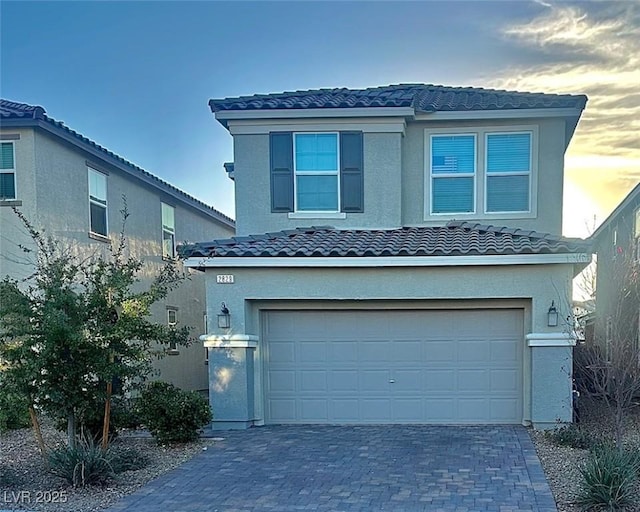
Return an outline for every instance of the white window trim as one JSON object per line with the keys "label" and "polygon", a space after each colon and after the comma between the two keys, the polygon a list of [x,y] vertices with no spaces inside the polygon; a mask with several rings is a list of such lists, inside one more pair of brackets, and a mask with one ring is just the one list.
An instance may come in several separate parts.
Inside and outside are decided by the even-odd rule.
{"label": "white window trim", "polygon": [[13,168],[9,169],[0,169],[0,174],[13,174],[14,186],[14,198],[0,198],[0,201],[15,201],[19,196],[18,192],[16,168],[15,142],[8,140],[1,140],[0,142],[3,144],[11,144],[12,148],[12,152]]}
{"label": "white window trim", "polygon": [[[475,220],[484,220],[531,219],[537,217],[537,196],[539,167],[538,163],[539,143],[539,125],[534,124],[508,126],[502,125],[459,126],[457,127],[425,128],[423,140],[424,155],[423,162],[424,189],[423,206],[423,221],[427,222],[431,221],[456,220],[471,218]],[[530,210],[526,212],[486,212],[486,182],[486,139],[485,134],[492,133],[520,133],[527,132],[532,134],[531,152],[530,196],[529,201]],[[476,135],[476,169],[475,190],[475,213],[447,213],[439,214],[431,212],[432,206],[431,159],[431,146],[430,139],[432,135]],[[482,211],[478,211],[478,205],[485,205]],[[478,186],[481,182],[484,186]]]}
{"label": "white window trim", "polygon": [[[501,214],[505,215],[530,214],[532,210],[532,199],[533,193],[532,186],[533,164],[534,154],[533,145],[534,135],[532,130],[522,130],[518,131],[485,131],[484,134],[484,208],[484,214],[488,215]],[[496,172],[490,173],[488,170],[488,139],[490,135],[520,135],[525,134],[530,135],[529,171],[525,173],[521,172]],[[487,204],[488,200],[488,178],[491,176],[525,176],[529,176],[529,206],[528,210],[504,211],[489,212]]]}
{"label": "white window trim", "polygon": [[[175,217],[175,207],[167,203],[161,202],[161,245],[162,257],[171,259],[176,257],[176,250]],[[162,211],[164,206],[173,209],[173,225],[172,229],[166,229],[163,220]],[[164,252],[164,235],[165,231],[173,236],[172,239],[172,254],[167,256]]]}
{"label": "white window trim", "polygon": [[[323,215],[341,213],[341,207],[340,200],[341,196],[340,181],[340,154],[341,149],[340,144],[340,136],[339,132],[327,131],[328,132],[317,131],[312,132],[295,132],[292,134],[293,138],[293,178],[294,200],[294,215],[305,214],[305,218],[321,218]],[[316,135],[318,134],[331,134],[336,135],[337,153],[337,168],[335,172],[331,171],[297,171],[296,151],[297,135]],[[335,175],[337,178],[337,210],[298,210],[297,185],[297,179],[298,175],[305,176],[331,176]],[[313,217],[306,217],[307,213]]]}
{"label": "white window trim", "polygon": [[[477,163],[478,157],[478,139],[477,134],[472,132],[452,133],[450,134],[446,133],[433,133],[429,135],[429,152],[428,163],[430,196],[430,206],[429,211],[430,216],[439,217],[446,217],[462,215],[475,215],[477,208],[477,179],[478,167]],[[434,175],[432,171],[432,163],[433,159],[432,150],[433,145],[431,141],[436,137],[445,137],[448,136],[472,136],[474,139],[474,168],[473,173],[447,173]],[[433,212],[434,201],[433,194],[434,193],[433,180],[440,178],[464,178],[472,177],[473,181],[473,209],[469,212]]]}
{"label": "white window trim", "polygon": [[[101,207],[105,209],[105,228],[106,234],[97,233],[92,230],[91,221],[91,212],[89,207],[89,233],[98,237],[108,237],[109,231],[108,206],[108,176],[104,173],[92,167],[87,167],[88,171],[87,177],[88,189],[88,193],[89,205],[94,204]],[[102,202],[95,201],[91,198],[90,181],[90,176],[92,172],[104,177],[105,181],[105,195],[104,204],[100,203]]]}

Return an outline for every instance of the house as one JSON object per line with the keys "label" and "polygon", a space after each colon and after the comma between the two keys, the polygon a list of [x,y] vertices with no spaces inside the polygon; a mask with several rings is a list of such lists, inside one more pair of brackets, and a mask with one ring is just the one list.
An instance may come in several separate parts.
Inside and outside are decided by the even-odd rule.
{"label": "house", "polygon": [[608,349],[614,339],[626,338],[637,352],[640,348],[640,332],[639,328],[640,298],[637,293],[625,293],[623,299],[620,292],[627,289],[628,282],[640,258],[640,184],[637,184],[591,236],[597,256],[596,298],[594,334],[594,342]]}
{"label": "house", "polygon": [[572,329],[561,320],[571,314],[571,279],[592,259],[585,241],[561,237],[564,155],[586,103],[586,96],[539,94],[416,84],[362,89],[323,89],[210,100],[211,111],[233,137],[234,163],[225,167],[235,180],[237,237],[203,242],[183,247],[187,266],[206,270],[209,331],[201,338],[209,349],[210,400],[214,411],[214,428],[238,428],[266,424],[405,424],[532,424],[543,429],[571,419]]}
{"label": "house", "polygon": [[[42,107],[0,100],[0,278],[7,276],[20,280],[30,275],[32,269],[19,245],[28,247],[31,241],[10,207],[17,206],[35,226],[58,239],[77,255],[84,257],[104,250],[121,231],[123,200],[125,196],[129,214],[126,229],[130,253],[144,261],[143,278],[161,267],[164,259],[175,257],[176,242],[233,236],[235,223],[223,214],[127,161],[47,115]],[[189,271],[191,279],[168,297],[166,302],[154,305],[153,318],[159,322],[191,326],[195,339],[204,331],[205,300],[204,277],[201,272]],[[199,342],[187,348],[180,347],[156,364],[161,378],[186,389],[207,390],[206,353]]]}

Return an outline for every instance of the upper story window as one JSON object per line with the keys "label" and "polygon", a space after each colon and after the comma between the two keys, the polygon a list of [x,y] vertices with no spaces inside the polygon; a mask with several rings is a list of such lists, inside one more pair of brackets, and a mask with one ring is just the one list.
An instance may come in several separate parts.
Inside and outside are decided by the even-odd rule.
{"label": "upper story window", "polygon": [[15,159],[15,150],[13,142],[2,142],[0,145],[0,200],[9,200],[16,199]]}
{"label": "upper story window", "polygon": [[270,146],[271,212],[288,212],[293,216],[297,215],[302,216],[343,215],[348,212],[358,213],[364,211],[364,201],[363,136],[362,132],[351,131],[347,132],[315,132],[311,133],[273,132],[269,135]]}
{"label": "upper story window", "polygon": [[449,133],[439,130],[425,138],[428,148],[427,169],[430,192],[427,214],[449,216],[475,214],[491,216],[532,213],[532,178],[534,169],[533,130],[504,132],[484,127],[473,132]]}
{"label": "upper story window", "polygon": [[175,258],[175,208],[164,203],[161,203],[162,225],[162,254],[163,258]]}
{"label": "upper story window", "polygon": [[640,263],[640,207],[634,211],[634,247],[635,261]]}
{"label": "upper story window", "polygon": [[294,137],[294,167],[295,211],[306,212],[339,212],[339,163],[338,133],[296,133]]}
{"label": "upper story window", "polygon": [[486,212],[494,213],[507,212],[528,212],[530,208],[530,181],[532,154],[531,149],[531,133],[504,133],[500,134],[488,133],[486,137]]}
{"label": "upper story window", "polygon": [[470,213],[475,211],[476,142],[475,135],[441,135],[431,137],[432,213]]}
{"label": "upper story window", "polygon": [[90,232],[97,235],[108,236],[107,205],[107,175],[88,167],[89,193],[90,221]]}

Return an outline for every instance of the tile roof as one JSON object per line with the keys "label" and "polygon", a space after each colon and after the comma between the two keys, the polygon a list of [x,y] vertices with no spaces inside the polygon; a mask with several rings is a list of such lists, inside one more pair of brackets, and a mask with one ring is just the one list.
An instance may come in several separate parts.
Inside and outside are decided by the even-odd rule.
{"label": "tile roof", "polygon": [[221,212],[134,164],[66,126],[64,123],[49,117],[43,107],[9,101],[4,99],[0,99],[0,126],[20,126],[23,121],[25,126],[40,125],[61,136],[70,138],[83,147],[95,150],[110,163],[125,169],[131,174],[154,186],[163,190],[217,219],[221,222],[231,227],[235,227],[235,221]]}
{"label": "tile roof", "polygon": [[520,92],[468,87],[456,87],[428,84],[399,84],[362,89],[352,89],[344,88],[298,91],[217,99],[210,99],[209,105],[213,113],[230,110],[309,109],[338,108],[399,107],[412,107],[417,112],[496,110],[553,108],[567,108],[584,109],[588,97],[581,95],[576,95]]}
{"label": "tile roof", "polygon": [[586,241],[513,228],[489,226],[473,223],[453,221],[442,227],[409,227],[386,230],[343,230],[327,227],[298,228],[293,230],[219,240],[185,246],[180,250],[184,256],[191,257],[359,257],[444,256],[583,253],[589,252],[590,246]]}

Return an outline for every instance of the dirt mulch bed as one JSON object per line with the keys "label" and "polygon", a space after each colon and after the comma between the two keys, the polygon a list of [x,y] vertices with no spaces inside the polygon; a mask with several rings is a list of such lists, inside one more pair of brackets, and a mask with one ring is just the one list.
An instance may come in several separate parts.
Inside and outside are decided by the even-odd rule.
{"label": "dirt mulch bed", "polygon": [[[142,469],[120,473],[107,485],[100,487],[73,488],[66,481],[47,472],[31,429],[22,429],[0,435],[0,510],[12,510],[82,512],[102,511],[122,497],[131,493],[152,479],[172,469],[206,449],[214,441],[204,440],[177,446],[160,446],[152,439],[146,436],[122,434],[113,442],[112,447],[119,452],[143,454],[146,464]],[[63,446],[65,436],[50,425],[45,424],[42,429],[46,444],[49,449]]]}
{"label": "dirt mulch bed", "polygon": [[[579,449],[555,445],[543,431],[530,431],[531,435],[546,476],[556,501],[557,507],[560,512],[577,512],[585,509],[576,503],[582,485],[582,477],[579,469],[585,462],[589,454],[588,450]],[[594,401],[584,401],[580,427],[595,436],[613,438],[613,431],[605,408],[601,403]],[[640,407],[636,409],[630,416],[626,425],[625,443],[640,450]],[[638,503],[634,506],[624,510],[640,512],[640,482],[637,482],[637,489]]]}

